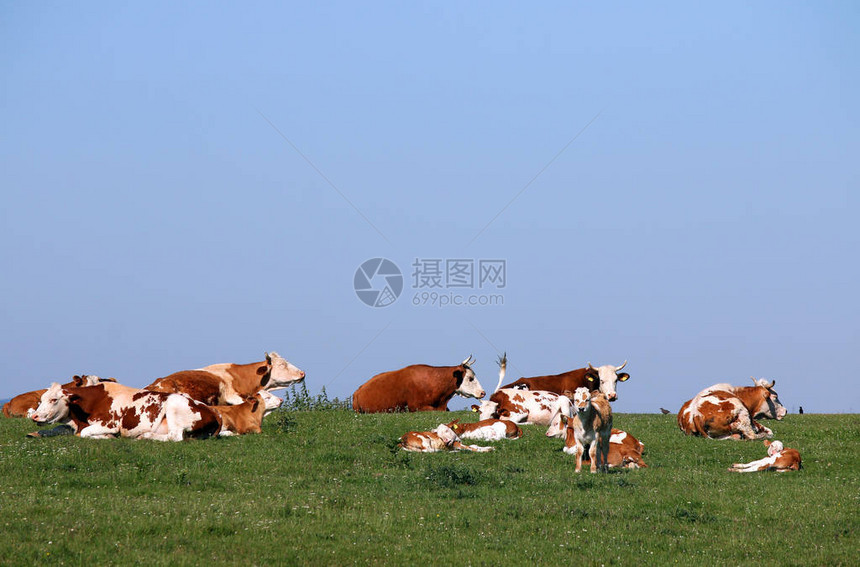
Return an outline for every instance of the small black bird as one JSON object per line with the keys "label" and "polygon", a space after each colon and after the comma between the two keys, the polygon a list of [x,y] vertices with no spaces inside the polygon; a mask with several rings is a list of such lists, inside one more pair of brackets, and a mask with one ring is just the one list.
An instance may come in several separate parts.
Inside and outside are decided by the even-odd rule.
{"label": "small black bird", "polygon": [[797,413],[802,414],[804,413],[802,406],[799,406],[799,412]]}
{"label": "small black bird", "polygon": [[664,408],[661,407],[660,410],[662,413],[663,414],[667,414],[671,413],[670,410],[668,410]]}

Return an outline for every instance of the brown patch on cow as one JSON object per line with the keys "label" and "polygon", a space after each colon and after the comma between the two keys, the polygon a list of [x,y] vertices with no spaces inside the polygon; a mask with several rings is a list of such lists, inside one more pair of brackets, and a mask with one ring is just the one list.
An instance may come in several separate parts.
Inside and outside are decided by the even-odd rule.
{"label": "brown patch on cow", "polygon": [[514,394],[511,398],[512,401],[516,402],[520,402],[520,403],[525,401],[525,397],[521,394],[517,393],[518,394]]}
{"label": "brown patch on cow", "polygon": [[226,403],[221,397],[223,388],[223,381],[217,376],[209,372],[200,370],[190,370],[177,372],[168,376],[156,380],[144,389],[151,391],[169,393],[184,393],[193,399],[208,405],[216,405]]}

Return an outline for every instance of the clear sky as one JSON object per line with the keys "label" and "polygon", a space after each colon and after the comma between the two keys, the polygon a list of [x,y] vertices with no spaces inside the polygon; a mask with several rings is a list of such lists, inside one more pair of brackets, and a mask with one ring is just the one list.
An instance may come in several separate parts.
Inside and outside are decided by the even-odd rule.
{"label": "clear sky", "polygon": [[[373,374],[415,363],[454,365],[473,352],[478,379],[491,391],[498,380],[494,358],[506,349],[512,378],[629,360],[630,381],[620,385],[616,412],[673,410],[712,382],[751,384],[750,376],[771,378],[789,412],[860,412],[860,386],[849,370],[860,352],[858,188],[860,184],[860,6],[857,2],[653,3],[352,2],[94,3],[2,1],[0,5],[0,345],[0,398],[84,373],[111,376],[136,387],[175,371],[220,362],[252,362],[273,349],[306,371],[309,390],[345,398]],[[501,295],[495,306],[415,306],[430,288],[415,287],[415,260],[505,260],[505,287],[434,290],[465,297]],[[403,271],[402,295],[388,307],[367,307],[353,291],[355,271],[366,259],[387,257]]]}

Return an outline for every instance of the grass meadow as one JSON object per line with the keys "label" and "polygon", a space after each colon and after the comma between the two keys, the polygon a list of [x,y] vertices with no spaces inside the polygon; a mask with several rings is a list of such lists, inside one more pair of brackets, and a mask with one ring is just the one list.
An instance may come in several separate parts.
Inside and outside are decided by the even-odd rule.
{"label": "grass meadow", "polygon": [[783,422],[768,422],[784,445],[801,450],[805,469],[796,473],[731,474],[725,470],[731,463],[762,458],[766,450],[760,442],[717,441],[685,437],[676,428],[674,415],[616,414],[614,423],[645,442],[647,469],[606,474],[573,473],[574,459],[561,451],[562,441],[544,438],[544,427],[526,426],[523,439],[497,442],[494,453],[411,454],[396,450],[397,437],[411,429],[429,429],[446,419],[474,420],[470,412],[358,415],[346,410],[277,412],[266,418],[263,435],[177,443],[59,437],[34,440],[23,435],[36,427],[23,419],[0,419],[0,563],[7,565],[59,564],[231,565],[420,564],[447,565],[675,564],[686,565],[858,565],[860,500],[860,415],[789,415]]}

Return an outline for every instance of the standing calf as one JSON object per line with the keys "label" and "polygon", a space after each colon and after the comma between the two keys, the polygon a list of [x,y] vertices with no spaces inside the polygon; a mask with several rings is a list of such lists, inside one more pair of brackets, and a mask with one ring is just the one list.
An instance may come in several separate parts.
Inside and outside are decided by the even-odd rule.
{"label": "standing calf", "polygon": [[[567,427],[567,440],[563,451],[576,454],[576,463],[575,472],[581,472],[583,454],[587,445],[590,461],[590,472],[595,473],[598,469],[604,472],[608,471],[608,459],[609,447],[612,425],[612,414],[609,402],[605,395],[597,391],[591,392],[586,387],[580,387],[574,392],[573,404],[576,411],[572,420],[565,415],[561,416]],[[572,435],[575,444],[569,444]]]}
{"label": "standing calf", "polygon": [[802,466],[801,457],[797,450],[784,448],[783,443],[779,441],[773,441],[765,440],[764,443],[768,450],[768,457],[747,463],[735,463],[728,470],[731,472],[747,472],[770,471],[784,472],[799,470]]}

